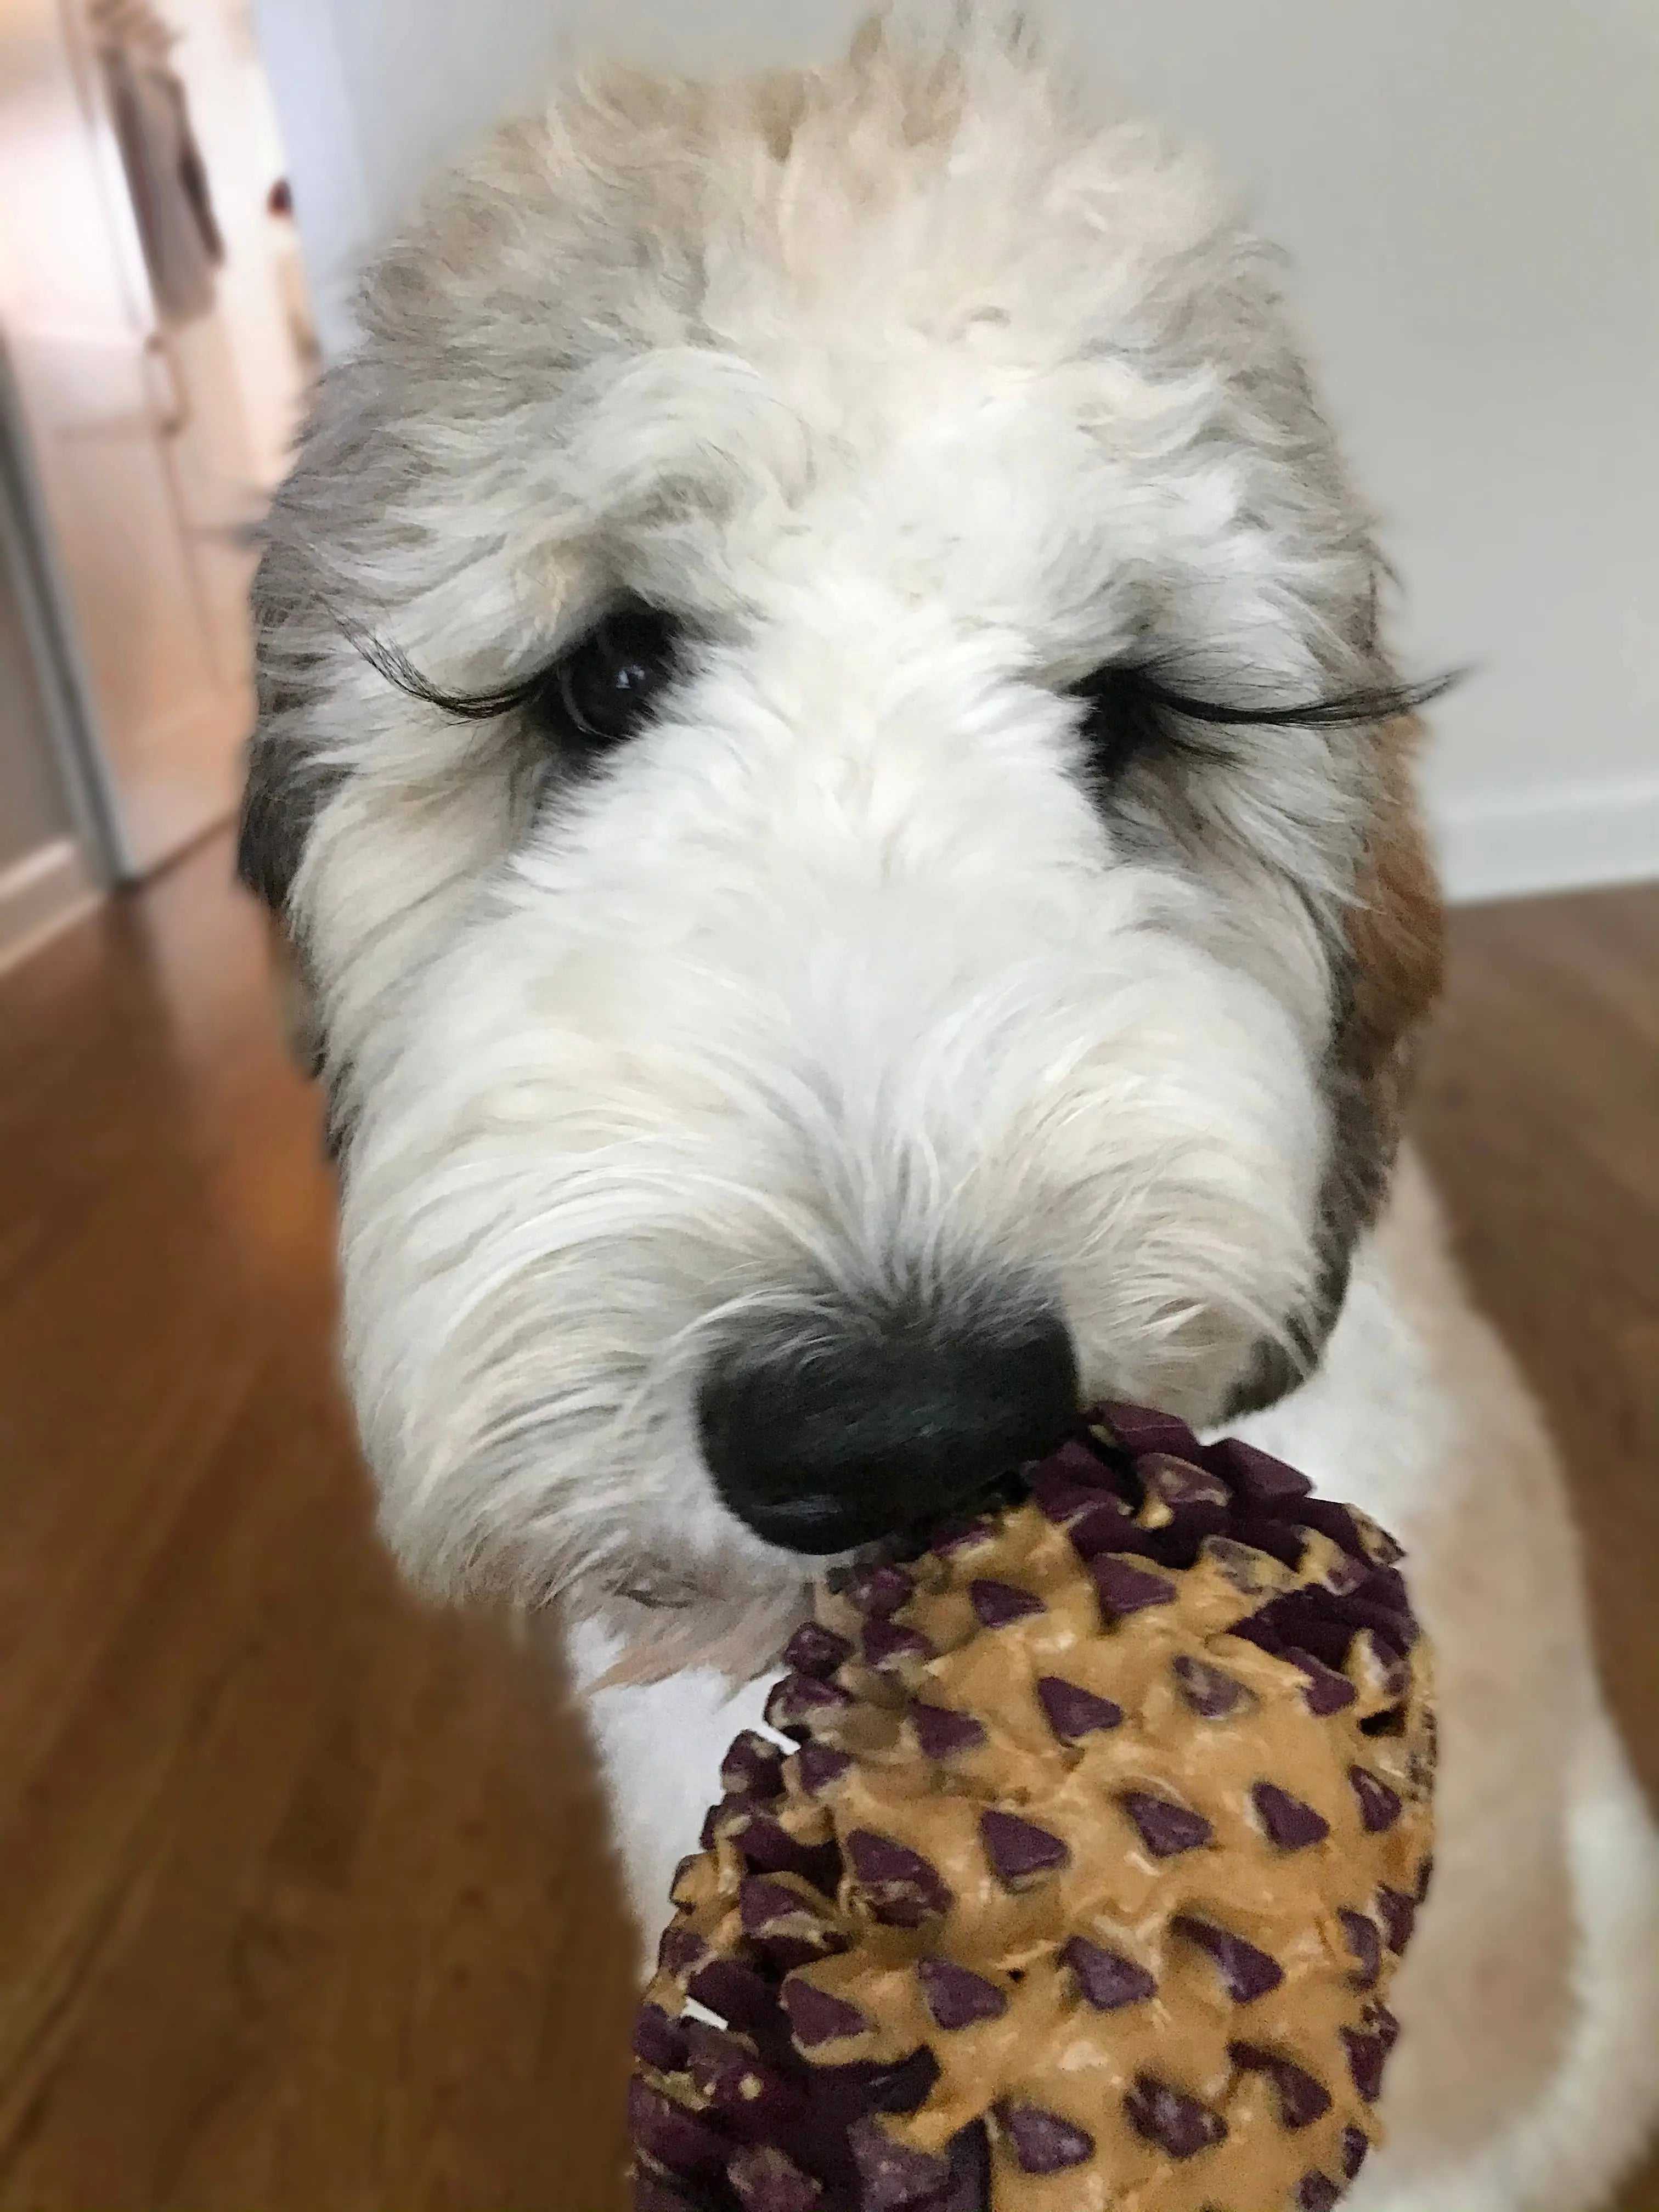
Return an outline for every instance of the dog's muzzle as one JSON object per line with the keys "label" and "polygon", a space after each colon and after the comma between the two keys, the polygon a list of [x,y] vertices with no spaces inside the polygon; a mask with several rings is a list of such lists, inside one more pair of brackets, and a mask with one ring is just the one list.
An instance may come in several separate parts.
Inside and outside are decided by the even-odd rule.
{"label": "dog's muzzle", "polygon": [[1050,1304],[994,1296],[969,1316],[916,1308],[824,1310],[769,1321],[721,1347],[705,1374],[697,1402],[702,1452],[721,1498],[738,1517],[766,1540],[799,1553],[829,1555],[964,1509],[1011,1468],[1051,1449],[1077,1415],[1079,1389],[1072,1340],[1064,1320]]}

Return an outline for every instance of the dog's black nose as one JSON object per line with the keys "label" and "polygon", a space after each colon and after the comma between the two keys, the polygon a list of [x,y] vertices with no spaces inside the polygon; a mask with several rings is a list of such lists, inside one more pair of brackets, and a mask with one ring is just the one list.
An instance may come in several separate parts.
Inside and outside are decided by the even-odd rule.
{"label": "dog's black nose", "polygon": [[958,1509],[1006,1472],[1055,1445],[1078,1413],[1078,1382],[1071,1336],[1053,1309],[1021,1306],[965,1323],[918,1315],[852,1313],[827,1323],[815,1313],[810,1330],[781,1322],[732,1344],[717,1358],[702,1382],[698,1409],[703,1454],[723,1501],[755,1532],[776,1545],[813,1555],[837,1553]]}

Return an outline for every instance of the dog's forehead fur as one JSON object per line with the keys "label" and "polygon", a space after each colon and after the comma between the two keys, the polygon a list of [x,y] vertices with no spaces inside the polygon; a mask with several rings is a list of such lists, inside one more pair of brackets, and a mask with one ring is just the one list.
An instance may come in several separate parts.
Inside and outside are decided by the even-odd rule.
{"label": "dog's forehead fur", "polygon": [[[477,740],[429,721],[418,735],[355,659],[344,628],[386,630],[436,679],[488,681],[569,634],[622,582],[720,627],[823,605],[840,573],[1001,635],[1030,673],[1060,683],[1124,651],[1176,655],[1193,690],[1251,683],[1286,696],[1366,672],[1376,558],[1278,305],[1272,264],[1198,165],[1137,122],[1108,120],[1060,91],[1021,33],[991,25],[939,42],[872,33],[841,68],[724,90],[605,73],[489,144],[385,259],[365,295],[366,343],[327,380],[298,467],[277,507],[259,592],[264,714],[254,764],[251,871],[267,896],[284,899],[327,762],[403,786],[450,769]],[[1369,734],[1259,746],[1232,780],[1212,779],[1191,849],[1199,859],[1277,857],[1316,895],[1340,902],[1382,765]]]}
{"label": "dog's forehead fur", "polygon": [[[337,381],[336,410],[359,440],[351,471],[329,471],[329,540],[359,528],[384,558],[386,499],[426,539],[434,580],[465,550],[469,590],[493,566],[529,621],[569,619],[606,556],[678,604],[708,613],[783,580],[791,537],[818,574],[841,533],[851,556],[920,590],[954,586],[964,613],[1022,623],[1031,650],[1061,668],[1112,643],[1112,624],[1201,653],[1222,630],[1236,658],[1255,631],[1282,665],[1288,634],[1316,668],[1352,653],[1352,619],[1371,585],[1371,550],[1278,307],[1271,263],[1197,164],[1141,125],[1076,111],[1028,56],[991,40],[949,70],[938,54],[886,38],[843,68],[796,80],[792,128],[778,133],[779,87],[711,90],[604,75],[492,143],[384,262],[366,298],[367,350]],[[465,489],[465,544],[454,543],[456,489]]]}
{"label": "dog's forehead fur", "polygon": [[[1180,1364],[1261,1339],[1238,1398],[1273,1397],[1316,1354],[1392,1160],[1408,1036],[1436,981],[1435,902],[1409,793],[1410,726],[1251,728],[1208,757],[1151,759],[1093,788],[1064,690],[1103,663],[1156,660],[1188,691],[1252,704],[1387,684],[1373,545],[1279,302],[1276,267],[1195,161],[1058,83],[1023,33],[989,21],[934,37],[876,27],[838,66],[720,88],[603,71],[486,147],[386,258],[366,292],[362,345],[330,375],[273,523],[257,596],[262,699],[244,822],[243,872],[288,919],[319,1006],[316,1049],[353,1142],[346,1212],[349,1350],[367,1437],[404,1555],[450,1583],[507,1552],[531,1584],[568,1578],[586,1553],[625,1577],[671,1508],[689,1557],[733,1553],[686,1438],[680,1346],[709,1321],[684,1287],[701,1265],[718,1310],[804,1252],[821,1276],[884,1267],[885,1246],[989,1252],[1058,1272],[1089,1381],[1182,1389]],[[487,689],[556,653],[623,592],[683,617],[696,651],[676,700],[599,780],[561,780],[514,728],[451,719],[389,684],[370,636],[446,687]],[[590,1479],[580,1502],[545,1468],[555,1448]]]}

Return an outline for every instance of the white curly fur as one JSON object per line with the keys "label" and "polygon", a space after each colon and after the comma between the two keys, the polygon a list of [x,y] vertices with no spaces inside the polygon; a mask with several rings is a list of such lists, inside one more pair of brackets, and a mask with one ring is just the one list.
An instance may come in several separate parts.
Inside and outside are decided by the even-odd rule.
{"label": "white curly fur", "polygon": [[[1217,1419],[1262,1343],[1294,1346],[1318,1306],[1345,1130],[1332,1039],[1353,995],[1354,908],[1388,805],[1388,748],[1376,729],[1253,726],[1205,757],[1151,757],[1094,788],[1069,686],[1103,663],[1152,656],[1190,693],[1282,702],[1386,682],[1371,535],[1311,398],[1264,253],[1199,166],[1045,70],[1024,32],[995,18],[865,34],[851,61],[811,76],[716,89],[605,73],[482,152],[377,274],[361,353],[331,376],[275,524],[260,589],[264,709],[249,805],[248,871],[285,907],[306,974],[343,1145],[346,1360],[392,1545],[430,1586],[562,1600],[647,1929],[702,1814],[723,1740],[760,1702],[696,1660],[753,1671],[799,1605],[805,1564],[760,1541],[723,1507],[699,1455],[694,1392],[708,1348],[747,1319],[917,1285],[945,1313],[987,1278],[1041,1285],[1064,1306],[1085,1387]],[[1577,2212],[1599,2202],[1659,2098],[1655,1844],[1598,1699],[1558,1479],[1528,1404],[1439,1257],[1427,1200],[1408,1177],[1374,1236],[1314,1377],[1247,1426],[1405,1536],[1444,1664],[1446,1850],[1401,1998],[1408,2029],[1388,2100],[1394,2139],[1352,2199],[1370,2212]],[[367,633],[444,687],[486,689],[562,650],[623,587],[676,614],[698,643],[665,714],[595,775],[536,752],[516,724],[459,721],[388,684]],[[654,1686],[593,1687],[617,1664],[672,1675]]]}

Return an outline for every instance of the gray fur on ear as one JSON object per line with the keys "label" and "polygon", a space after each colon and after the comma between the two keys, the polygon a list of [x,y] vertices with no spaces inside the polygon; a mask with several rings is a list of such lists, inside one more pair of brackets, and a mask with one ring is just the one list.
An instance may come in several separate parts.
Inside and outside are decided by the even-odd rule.
{"label": "gray fur on ear", "polygon": [[312,711],[322,684],[321,656],[315,644],[296,644],[293,616],[301,605],[309,611],[314,603],[308,573],[301,574],[291,548],[273,538],[262,556],[252,594],[255,635],[258,719],[247,744],[235,860],[236,878],[270,910],[271,946],[288,1042],[295,1062],[313,1080],[323,1073],[324,1042],[314,991],[291,905],[294,885],[317,816],[344,773],[323,757],[311,725]]}
{"label": "gray fur on ear", "polygon": [[312,1079],[320,1075],[324,1055],[320,1024],[302,952],[290,927],[288,902],[314,817],[337,778],[291,740],[271,736],[262,725],[250,739],[236,852],[236,877],[269,910],[270,941],[289,1048],[296,1063]]}
{"label": "gray fur on ear", "polygon": [[237,878],[279,916],[285,916],[292,886],[316,813],[339,779],[338,771],[320,762],[308,720],[324,677],[317,643],[300,643],[297,615],[314,613],[316,595],[307,565],[296,560],[293,547],[274,535],[268,539],[252,586],[252,604],[256,648],[257,722],[248,744],[236,859]]}
{"label": "gray fur on ear", "polygon": [[236,854],[236,878],[280,918],[285,915],[290,891],[314,817],[336,780],[289,738],[270,734],[261,723],[249,742]]}

